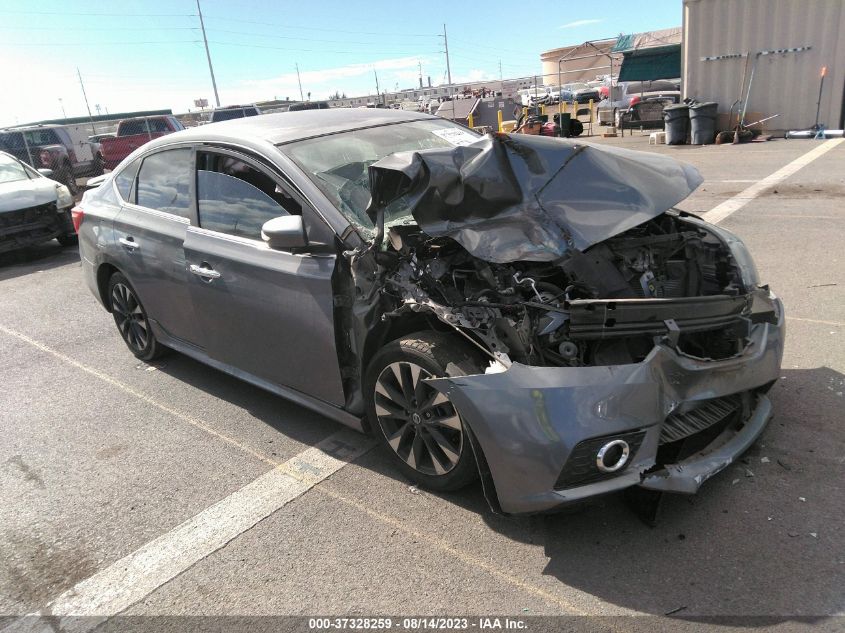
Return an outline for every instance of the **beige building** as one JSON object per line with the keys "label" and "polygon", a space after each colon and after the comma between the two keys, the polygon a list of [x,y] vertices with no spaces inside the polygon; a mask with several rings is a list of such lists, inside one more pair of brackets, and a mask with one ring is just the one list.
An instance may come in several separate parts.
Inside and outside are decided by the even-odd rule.
{"label": "beige building", "polygon": [[841,0],[683,0],[682,90],[685,97],[718,102],[720,112],[727,113],[732,103],[743,98],[754,70],[747,110],[756,117],[780,115],[766,124],[769,131],[807,128],[814,125],[822,66],[827,68],[820,105],[819,121],[830,129],[843,127],[843,92],[845,88],[845,23],[845,2]]}

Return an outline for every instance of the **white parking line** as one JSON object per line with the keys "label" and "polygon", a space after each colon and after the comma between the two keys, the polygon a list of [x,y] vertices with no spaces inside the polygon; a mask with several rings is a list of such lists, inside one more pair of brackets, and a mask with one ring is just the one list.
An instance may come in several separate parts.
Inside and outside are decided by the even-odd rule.
{"label": "white parking line", "polygon": [[721,203],[701,216],[706,221],[717,224],[737,211],[757,197],[768,188],[779,183],[837,146],[845,140],[841,138],[827,140],[770,175],[747,188],[735,196]]}
{"label": "white parking line", "polygon": [[[567,597],[563,596],[510,573],[491,562],[468,553],[437,536],[421,531],[402,521],[374,510],[366,504],[321,486],[313,490],[325,495],[400,531],[417,540],[424,541],[473,568],[481,570],[519,590],[524,591],[561,608],[563,612],[572,615],[639,615],[636,611],[611,605],[596,597],[566,585]],[[264,462],[284,470],[296,479],[308,481],[309,468],[303,458],[310,454],[306,451],[282,464],[213,429],[201,420],[187,415],[153,399],[111,376],[84,364],[29,336],[0,324],[0,332],[32,345],[33,347],[163,411],[186,423],[196,427],[223,441],[244,451]],[[41,612],[46,616],[52,608],[48,607],[40,612],[19,618],[0,633],[54,633],[54,629],[46,627],[38,616]],[[64,619],[62,631],[79,631],[85,633],[103,621],[104,617],[100,617],[89,627],[89,619]],[[589,605],[591,611],[586,611],[575,604]],[[55,616],[64,617],[68,615],[54,610]],[[59,603],[69,591],[53,601]],[[82,581],[78,587],[89,581]]]}
{"label": "white parking line", "polygon": [[[372,447],[373,440],[353,430],[341,430],[275,468],[161,536],[66,591],[39,612],[20,618],[4,629],[1,633],[51,632],[56,630],[86,632],[94,629],[105,620],[125,610],[282,507],[303,494]],[[62,618],[56,629],[40,619],[39,614]]]}

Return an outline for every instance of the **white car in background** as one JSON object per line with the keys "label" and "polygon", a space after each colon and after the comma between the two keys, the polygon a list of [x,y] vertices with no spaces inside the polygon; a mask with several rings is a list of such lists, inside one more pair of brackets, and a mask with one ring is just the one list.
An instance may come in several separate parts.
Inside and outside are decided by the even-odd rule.
{"label": "white car in background", "polygon": [[75,244],[77,240],[71,212],[74,201],[69,189],[64,185],[49,178],[52,172],[46,169],[39,172],[10,154],[0,151],[0,254],[9,251],[56,239],[63,245]]}

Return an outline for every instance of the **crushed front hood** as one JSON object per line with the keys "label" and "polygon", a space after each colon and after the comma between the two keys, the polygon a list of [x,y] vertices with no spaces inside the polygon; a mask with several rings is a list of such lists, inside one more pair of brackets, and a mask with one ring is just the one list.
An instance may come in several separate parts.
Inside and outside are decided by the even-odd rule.
{"label": "crushed front hood", "polygon": [[703,180],[696,168],[661,155],[538,136],[494,134],[468,146],[396,153],[371,165],[369,174],[372,199],[368,212],[374,220],[376,209],[403,196],[420,228],[432,237],[445,236],[453,238],[475,257],[495,263],[556,260],[573,248],[581,251],[663,213],[688,196]]}

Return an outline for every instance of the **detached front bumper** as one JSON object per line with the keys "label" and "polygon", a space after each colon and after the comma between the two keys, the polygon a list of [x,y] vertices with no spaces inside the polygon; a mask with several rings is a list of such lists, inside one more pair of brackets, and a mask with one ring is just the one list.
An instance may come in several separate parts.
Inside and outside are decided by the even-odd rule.
{"label": "detached front bumper", "polygon": [[[484,455],[500,508],[507,513],[539,513],[581,499],[636,485],[658,490],[693,494],[707,478],[725,468],[748,448],[763,431],[772,411],[764,390],[779,377],[784,340],[784,315],[781,301],[772,295],[767,300],[774,306],[778,321],[754,324],[745,350],[738,356],[717,362],[689,357],[660,342],[643,361],[636,364],[572,368],[536,367],[514,364],[506,372],[434,379],[429,384],[449,396],[476,437]],[[699,410],[699,418],[709,416],[708,407],[717,409],[736,394],[744,394],[744,414],[727,423],[705,447],[679,461],[658,467],[658,451],[673,419]],[[566,473],[578,465],[589,467],[590,448],[616,437],[631,438],[631,454],[624,468],[615,473],[566,481]]]}

